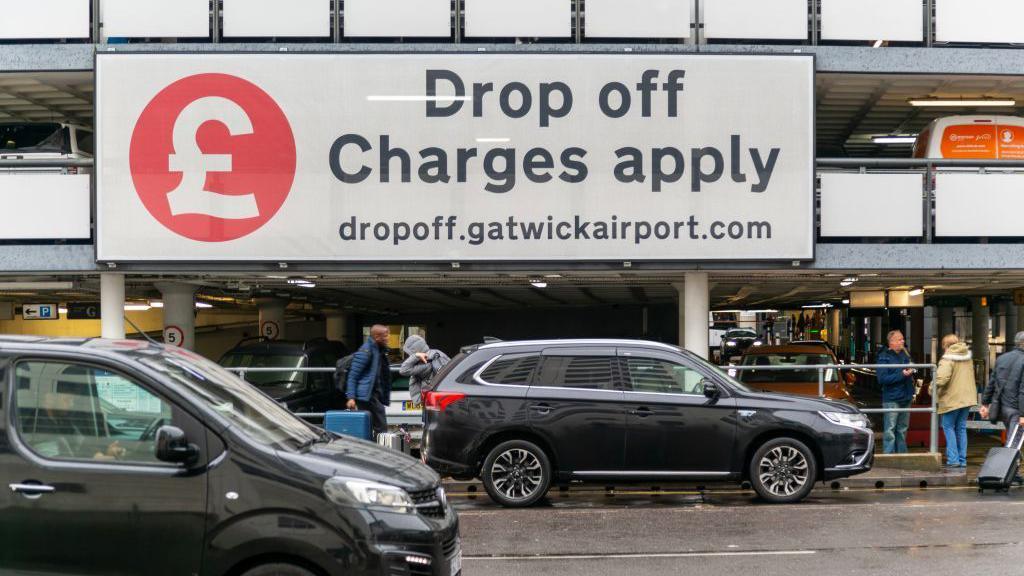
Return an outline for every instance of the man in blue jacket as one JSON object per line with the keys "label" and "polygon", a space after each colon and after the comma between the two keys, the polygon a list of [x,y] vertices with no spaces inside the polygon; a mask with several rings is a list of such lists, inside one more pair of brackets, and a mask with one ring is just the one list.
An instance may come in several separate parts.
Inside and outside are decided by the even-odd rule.
{"label": "man in blue jacket", "polygon": [[390,402],[391,386],[390,367],[386,352],[388,347],[389,329],[385,326],[377,324],[371,327],[370,336],[354,354],[347,376],[346,385],[347,408],[351,410],[358,409],[370,412],[373,436],[387,431],[386,408]]}
{"label": "man in blue jacket", "polygon": [[[877,379],[882,388],[883,408],[909,408],[914,397],[914,370],[905,368],[878,368]],[[910,412],[885,412],[884,416],[883,429],[883,453],[907,453],[906,436],[909,425]],[[877,364],[911,364],[912,360],[905,348],[905,338],[899,330],[893,330],[888,333],[888,348],[878,353]]]}

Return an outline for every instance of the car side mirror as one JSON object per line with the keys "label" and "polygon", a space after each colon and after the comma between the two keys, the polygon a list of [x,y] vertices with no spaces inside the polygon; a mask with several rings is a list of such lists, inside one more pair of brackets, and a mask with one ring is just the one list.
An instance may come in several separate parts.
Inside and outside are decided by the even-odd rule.
{"label": "car side mirror", "polygon": [[706,397],[711,398],[715,398],[719,396],[719,388],[716,382],[706,378],[702,380],[703,389],[703,393]]}
{"label": "car side mirror", "polygon": [[199,455],[199,450],[197,445],[188,442],[184,431],[174,426],[162,426],[156,431],[156,458],[161,461],[189,465],[195,462]]}

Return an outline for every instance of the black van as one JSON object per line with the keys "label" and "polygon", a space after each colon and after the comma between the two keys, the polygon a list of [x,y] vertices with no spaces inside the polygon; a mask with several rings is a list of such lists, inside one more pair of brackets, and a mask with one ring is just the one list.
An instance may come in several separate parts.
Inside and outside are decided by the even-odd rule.
{"label": "black van", "polygon": [[0,337],[0,475],[6,488],[0,492],[0,573],[202,576],[456,575],[461,571],[461,555],[457,517],[449,504],[437,474],[412,458],[374,444],[330,434],[300,420],[264,394],[212,362],[190,352],[139,341]]}
{"label": "black van", "polygon": [[349,353],[342,342],[320,338],[307,341],[271,340],[262,338],[244,339],[223,355],[219,362],[223,367],[272,369],[276,371],[246,371],[242,377],[276,400],[285,404],[294,413],[320,413],[333,409],[344,409],[344,399],[334,386],[333,372],[309,372],[294,370],[298,368],[334,368],[338,360]]}
{"label": "black van", "polygon": [[631,340],[550,340],[544,341],[494,342],[465,348],[434,379],[424,398],[425,425],[421,453],[424,461],[442,473],[459,478],[480,476],[491,499],[507,506],[528,506],[540,500],[551,485],[576,481],[631,482],[654,480],[698,481],[749,480],[759,495],[768,502],[795,502],[807,496],[816,480],[830,480],[868,471],[872,466],[874,441],[867,417],[847,402],[753,391],[689,351],[665,344]]}

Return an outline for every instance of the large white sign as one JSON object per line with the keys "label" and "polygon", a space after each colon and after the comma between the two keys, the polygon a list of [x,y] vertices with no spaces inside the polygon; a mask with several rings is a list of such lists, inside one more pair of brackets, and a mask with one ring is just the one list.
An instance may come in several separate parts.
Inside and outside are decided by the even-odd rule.
{"label": "large white sign", "polygon": [[717,260],[804,259],[813,258],[813,59],[807,56],[526,54],[194,55],[101,54],[97,56],[98,188],[98,258],[103,261],[372,261]]}

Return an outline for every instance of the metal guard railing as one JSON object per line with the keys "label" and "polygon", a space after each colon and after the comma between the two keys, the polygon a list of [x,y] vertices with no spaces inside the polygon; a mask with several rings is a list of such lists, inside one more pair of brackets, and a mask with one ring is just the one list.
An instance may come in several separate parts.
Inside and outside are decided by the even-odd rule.
{"label": "metal guard railing", "polygon": [[[772,366],[752,365],[732,365],[720,367],[725,372],[734,370],[741,371],[755,370],[774,371],[801,370],[816,370],[818,377],[818,396],[824,398],[825,372],[830,369],[836,370],[837,374],[843,371],[865,368],[881,369],[928,369],[934,376],[937,366],[934,364],[815,364],[813,365]],[[929,452],[936,452],[938,448],[937,396],[932,388],[931,393],[931,406],[927,408],[870,408],[858,409],[864,413],[930,413],[929,444]]]}

